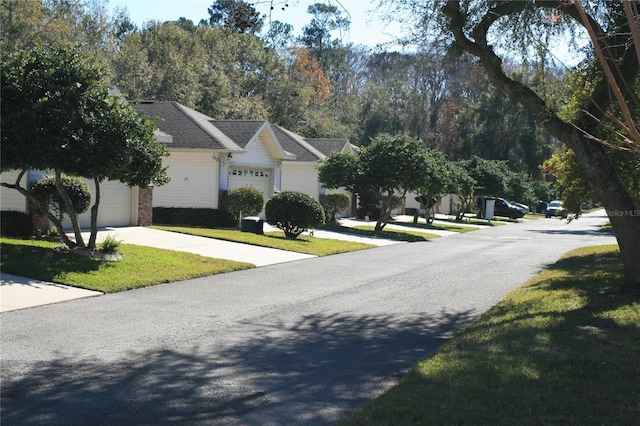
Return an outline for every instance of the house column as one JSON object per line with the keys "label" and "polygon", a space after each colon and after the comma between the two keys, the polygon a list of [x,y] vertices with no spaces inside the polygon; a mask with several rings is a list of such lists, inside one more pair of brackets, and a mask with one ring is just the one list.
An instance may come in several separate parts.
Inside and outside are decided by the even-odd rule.
{"label": "house column", "polygon": [[139,187],[138,208],[138,219],[137,224],[140,226],[149,226],[152,224],[153,214],[153,185],[149,185],[148,187]]}

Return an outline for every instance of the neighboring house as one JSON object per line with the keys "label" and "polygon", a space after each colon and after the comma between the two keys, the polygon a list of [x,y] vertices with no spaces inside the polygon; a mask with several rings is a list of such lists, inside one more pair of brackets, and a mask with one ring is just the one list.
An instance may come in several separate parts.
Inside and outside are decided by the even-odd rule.
{"label": "neighboring house", "polygon": [[[146,218],[149,214],[150,207],[145,207],[144,203],[147,201],[146,190],[137,187],[131,188],[126,185],[116,181],[105,181],[100,184],[101,196],[98,218],[98,227],[115,226],[146,225],[150,224]],[[14,189],[0,187],[0,209],[28,212],[28,203],[25,197]],[[21,186],[25,187],[30,186],[47,173],[41,171],[29,170],[22,179]],[[14,183],[18,175],[18,171],[3,172],[0,176],[0,182]],[[88,211],[78,216],[81,228],[90,228],[90,212]],[[92,193],[91,205],[94,203],[95,188],[92,180],[85,180]],[[62,223],[67,228],[71,228],[71,222],[67,219]]]}
{"label": "neighboring house", "polygon": [[[169,149],[170,156],[163,159],[171,181],[166,185],[154,187],[152,193],[153,207],[219,208],[220,196],[231,189],[246,185],[254,186],[264,194],[265,200],[278,191],[291,190],[301,191],[318,200],[322,191],[316,167],[318,162],[335,152],[349,152],[357,149],[345,139],[315,139],[305,138],[279,126],[260,120],[215,120],[201,113],[176,102],[164,101],[147,101],[132,106],[135,110],[143,112],[156,121],[158,128],[155,133],[157,139]],[[141,225],[150,225],[150,198],[147,188],[131,188],[119,182],[108,181],[101,183],[101,200],[98,218],[98,227]],[[14,190],[2,187],[0,191],[0,209],[28,211],[26,198]],[[23,186],[32,184],[46,173],[39,171],[29,171],[22,182]],[[19,172],[1,173],[0,181],[13,183]],[[79,216],[80,224],[84,229],[90,227],[90,215],[87,211]],[[89,187],[93,191],[93,182],[87,180]],[[64,227],[71,227],[68,219]]]}
{"label": "neighboring house", "polygon": [[266,200],[278,191],[294,190],[306,193],[316,199],[320,196],[321,186],[318,180],[317,163],[335,151],[346,152],[356,149],[347,139],[321,139],[305,138],[279,126],[263,120],[215,120],[201,113],[176,102],[166,101],[146,101],[132,106],[138,111],[143,112],[155,120],[160,132],[165,136],[170,156],[164,159],[171,182],[153,189],[153,207],[166,207],[219,208],[220,196],[232,189],[246,185],[253,186],[262,192]]}

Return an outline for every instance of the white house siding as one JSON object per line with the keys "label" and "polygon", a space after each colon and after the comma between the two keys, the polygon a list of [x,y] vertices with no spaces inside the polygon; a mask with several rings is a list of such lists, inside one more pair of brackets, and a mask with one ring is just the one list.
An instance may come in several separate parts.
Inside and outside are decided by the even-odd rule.
{"label": "white house siding", "polygon": [[[25,212],[27,204],[26,202],[26,198],[15,189],[0,187],[0,210],[12,210]],[[0,182],[13,184],[17,178],[19,173],[18,171],[12,171],[8,172],[4,172],[0,174]],[[24,188],[26,179],[24,176],[20,183]]]}
{"label": "white house siding", "polygon": [[288,162],[286,161],[282,163],[281,180],[282,178],[281,190],[293,190],[305,193],[317,200],[319,199],[319,192],[320,186],[317,177],[318,177],[318,173],[314,163],[302,162]]}
{"label": "white house siding", "polygon": [[[454,194],[446,194],[440,199],[436,205],[436,213],[448,215],[450,214],[454,214],[455,204],[459,201],[459,197]],[[409,192],[405,198],[405,208],[420,208],[419,202],[415,200],[417,193]],[[400,211],[395,212],[400,214]]]}
{"label": "white house siding", "polygon": [[225,162],[222,179],[227,179],[221,182],[221,188],[230,190],[243,185],[251,185],[262,191],[266,200],[273,194],[274,188],[277,188],[279,183],[279,177],[276,172],[278,168],[280,161],[272,158],[265,144],[259,137],[245,145],[246,152],[242,153],[233,153],[231,158],[224,161]]}
{"label": "white house siding", "polygon": [[164,165],[168,167],[167,173],[171,180],[167,185],[154,187],[153,196],[153,207],[216,208],[218,208],[219,171],[218,160],[214,158],[213,152],[204,150],[170,150],[170,156],[163,160]]}

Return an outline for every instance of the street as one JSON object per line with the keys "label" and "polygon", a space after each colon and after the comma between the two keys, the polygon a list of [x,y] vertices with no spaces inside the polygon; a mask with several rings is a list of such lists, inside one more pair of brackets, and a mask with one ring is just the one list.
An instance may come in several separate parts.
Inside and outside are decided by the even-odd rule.
{"label": "street", "polygon": [[396,384],[404,372],[419,360],[426,357],[484,311],[574,247],[616,243],[612,235],[598,231],[608,220],[602,211],[573,221],[542,219],[490,228],[420,243],[398,244],[333,256],[303,260],[1,314],[2,425],[76,425],[236,424],[240,425],[335,424],[356,408]]}

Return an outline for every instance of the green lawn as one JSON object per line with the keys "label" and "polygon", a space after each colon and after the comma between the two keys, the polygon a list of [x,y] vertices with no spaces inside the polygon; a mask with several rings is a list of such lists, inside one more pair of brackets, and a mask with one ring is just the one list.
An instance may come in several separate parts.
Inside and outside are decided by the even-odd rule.
{"label": "green lawn", "polygon": [[1,250],[1,267],[3,272],[108,293],[120,291],[157,284],[234,271],[254,267],[250,264],[210,258],[193,254],[124,244],[118,248],[124,255],[123,260],[115,262],[81,257],[55,251],[62,244],[45,241],[0,238]]}
{"label": "green lawn", "polygon": [[320,256],[324,256],[377,247],[374,245],[338,240],[318,238],[302,235],[293,240],[286,239],[283,231],[269,232],[262,235],[236,230],[167,226],[152,226],[152,228],[157,229],[224,240],[249,244],[266,247]]}
{"label": "green lawn", "polygon": [[418,363],[396,387],[354,412],[344,425],[588,425],[637,425],[640,418],[640,364],[637,357],[640,344],[640,301],[635,297],[621,293],[617,288],[623,275],[616,246],[604,246],[577,250],[570,253],[508,296],[430,357]]}
{"label": "green lawn", "polygon": [[409,222],[401,221],[394,221],[388,222],[391,224],[405,226],[411,228],[415,228],[429,230],[435,230],[448,231],[460,233],[464,233],[474,231],[480,228],[474,227],[461,225],[454,222],[450,224],[448,223],[437,223],[427,224],[425,218],[419,218],[418,223]]}

